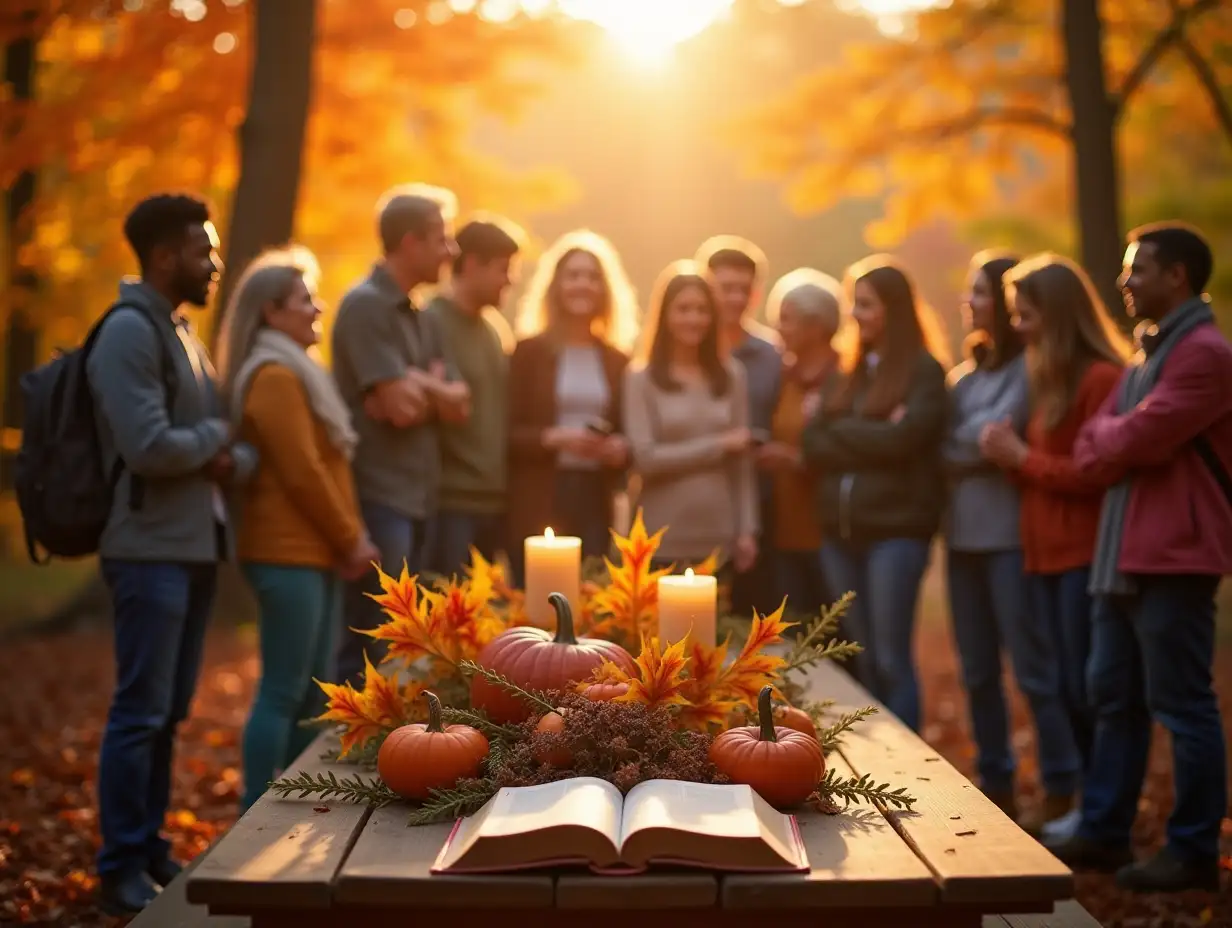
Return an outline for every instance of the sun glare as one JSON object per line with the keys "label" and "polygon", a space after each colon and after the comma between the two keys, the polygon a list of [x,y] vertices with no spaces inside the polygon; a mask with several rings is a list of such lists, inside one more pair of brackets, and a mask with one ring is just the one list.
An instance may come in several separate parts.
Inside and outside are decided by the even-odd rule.
{"label": "sun glare", "polygon": [[633,57],[648,62],[661,61],[680,43],[698,34],[724,15],[731,8],[733,0],[560,0],[559,6],[562,11],[575,18],[592,22],[601,27]]}

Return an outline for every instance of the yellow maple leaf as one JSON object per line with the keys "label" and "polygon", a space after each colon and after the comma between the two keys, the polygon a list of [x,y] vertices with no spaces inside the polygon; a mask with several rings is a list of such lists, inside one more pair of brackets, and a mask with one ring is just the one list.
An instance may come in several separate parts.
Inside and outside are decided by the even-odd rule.
{"label": "yellow maple leaf", "polygon": [[614,700],[620,702],[640,702],[651,708],[669,705],[686,705],[687,701],[680,692],[687,679],[685,674],[688,661],[685,655],[686,639],[672,644],[664,651],[657,637],[643,637],[641,650],[635,662],[638,673],[630,679],[628,692]]}
{"label": "yellow maple leaf", "polygon": [[609,660],[605,659],[602,663],[593,669],[589,677],[577,684],[576,689],[577,693],[585,693],[586,689],[594,684],[612,684],[627,683],[631,682],[631,676],[619,665]]}
{"label": "yellow maple leaf", "polygon": [[405,724],[407,716],[405,698],[395,676],[388,676],[384,674],[373,665],[365,652],[365,679],[361,696],[368,718],[376,720],[384,727],[393,728]]}
{"label": "yellow maple leaf", "polygon": [[749,633],[743,646],[732,664],[725,668],[715,683],[715,698],[731,700],[751,706],[755,705],[761,688],[766,685],[773,685],[779,670],[786,665],[785,659],[776,655],[764,653],[764,649],[783,640],[781,634],[795,624],[782,619],[787,601],[785,597],[778,609],[768,615],[762,616],[755,611]]}
{"label": "yellow maple leaf", "polygon": [[382,590],[381,594],[364,594],[376,602],[388,616],[395,617],[411,613],[415,610],[419,586],[417,575],[410,575],[404,560],[401,573],[397,578],[385,573],[381,565],[377,565],[378,579]]}
{"label": "yellow maple leaf", "polygon": [[605,558],[609,578],[607,584],[596,591],[590,602],[596,615],[601,617],[590,630],[595,636],[623,639],[630,644],[645,636],[650,630],[657,616],[658,596],[658,580],[671,572],[672,567],[651,570],[651,562],[661,543],[665,528],[651,535],[646,530],[642,512],[639,507],[628,536],[621,536],[612,531],[613,539],[621,560],[618,566]]}
{"label": "yellow maple leaf", "polygon": [[720,553],[719,549],[715,549],[702,561],[691,568],[696,576],[712,576],[716,574],[720,563]]}
{"label": "yellow maple leaf", "polygon": [[345,756],[354,747],[361,746],[384,729],[380,719],[372,717],[370,708],[362,692],[355,690],[351,683],[335,684],[314,680],[327,697],[326,711],[316,720],[336,722],[346,726],[340,737],[341,754]]}

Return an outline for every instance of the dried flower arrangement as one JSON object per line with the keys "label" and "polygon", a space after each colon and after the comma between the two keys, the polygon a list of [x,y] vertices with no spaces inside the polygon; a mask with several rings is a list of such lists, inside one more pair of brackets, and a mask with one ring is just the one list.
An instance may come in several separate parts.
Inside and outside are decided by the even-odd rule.
{"label": "dried flower arrangement", "polygon": [[[415,825],[472,813],[502,786],[532,785],[574,776],[599,776],[625,791],[643,780],[661,778],[706,782],[755,782],[766,769],[731,763],[733,737],[761,742],[759,751],[776,783],[790,771],[801,790],[778,798],[789,803],[809,798],[828,813],[854,802],[874,802],[907,808],[915,801],[904,789],[826,771],[823,758],[856,723],[876,711],[872,706],[831,720],[827,703],[804,704],[799,676],[822,659],[843,660],[859,652],[858,644],[834,639],[848,595],[808,624],[783,653],[784,605],[770,615],[754,615],[744,643],[729,662],[730,638],[714,648],[694,641],[662,642],[657,638],[657,580],[667,572],[649,567],[664,532],[647,534],[639,511],[628,537],[614,536],[620,563],[607,562],[607,582],[587,581],[577,621],[563,596],[553,600],[559,618],[555,636],[527,625],[520,592],[509,587],[501,568],[474,553],[466,577],[425,588],[404,569],[398,578],[379,571],[382,593],[375,597],[388,619],[368,635],[387,644],[384,662],[401,661],[403,674],[386,675],[368,662],[362,688],[320,681],[328,706],[317,722],[338,728],[341,744],[333,759],[379,770],[380,777],[292,774],[270,784],[276,794],[340,798],[380,805],[406,798],[421,802],[410,818]],[[713,556],[693,570],[713,573]],[[534,651],[534,661],[517,660]],[[518,668],[534,666],[530,677]]]}

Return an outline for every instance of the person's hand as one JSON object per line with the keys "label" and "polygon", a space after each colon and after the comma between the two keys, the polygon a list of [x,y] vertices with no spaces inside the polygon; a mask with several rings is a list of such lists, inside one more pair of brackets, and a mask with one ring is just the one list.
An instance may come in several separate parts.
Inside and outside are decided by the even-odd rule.
{"label": "person's hand", "polygon": [[888,418],[888,421],[892,424],[896,424],[902,421],[906,414],[907,408],[904,404],[900,404],[893,409]]}
{"label": "person's hand", "polygon": [[739,573],[743,573],[751,569],[757,558],[758,548],[756,538],[751,534],[744,534],[737,537],[732,552],[732,561],[734,569]]}
{"label": "person's hand", "polygon": [[742,452],[750,446],[752,439],[750,430],[744,426],[727,430],[719,437],[720,445],[724,452],[731,454]]}
{"label": "person's hand", "polygon": [[211,482],[220,486],[224,485],[233,477],[235,470],[235,463],[234,458],[229,448],[224,448],[215,454],[204,466],[204,473]]}
{"label": "person's hand", "polygon": [[599,460],[604,446],[605,438],[587,429],[582,428],[554,427],[545,431],[543,441],[545,447],[589,460]]}
{"label": "person's hand", "polygon": [[610,435],[601,440],[600,458],[603,464],[607,467],[615,469],[623,468],[627,463],[629,458],[629,444],[623,436],[617,435]]}
{"label": "person's hand", "polygon": [[434,378],[440,380],[446,380],[447,376],[447,369],[444,361],[438,358],[431,361],[428,366],[427,371]]}
{"label": "person's hand", "polygon": [[981,452],[986,459],[1005,469],[1019,469],[1027,457],[1028,448],[1025,442],[1015,433],[1008,420],[988,423],[982,431],[979,441]]}
{"label": "person's hand", "polygon": [[339,569],[340,576],[345,580],[350,581],[358,579],[371,569],[372,563],[380,559],[380,553],[366,533],[358,541]]}
{"label": "person's hand", "polygon": [[755,458],[758,468],[770,472],[777,472],[794,469],[800,465],[800,453],[798,449],[786,443],[777,441],[771,441],[760,447],[755,453]]}

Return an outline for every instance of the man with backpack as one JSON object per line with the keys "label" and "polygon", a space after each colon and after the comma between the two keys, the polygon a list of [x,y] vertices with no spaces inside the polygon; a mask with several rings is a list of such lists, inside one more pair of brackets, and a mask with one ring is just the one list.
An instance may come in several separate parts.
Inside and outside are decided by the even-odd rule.
{"label": "man with backpack", "polygon": [[256,454],[249,446],[235,444],[217,398],[210,359],[178,310],[182,305],[204,307],[219,275],[218,244],[206,204],[190,196],[158,195],[140,202],[125,220],[124,233],[139,262],[142,278],[121,283],[119,299],[90,338],[86,368],[104,474],[112,475],[113,503],[99,542],[101,569],[114,601],[116,685],[101,748],[98,786],[102,845],[97,862],[104,910],[119,914],[139,911],[180,872],[160,831],[170,798],[174,739],[177,726],[186,717],[197,682],[207,624],[212,607],[218,562],[229,555],[231,536],[223,488],[242,481],[255,468]]}

